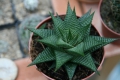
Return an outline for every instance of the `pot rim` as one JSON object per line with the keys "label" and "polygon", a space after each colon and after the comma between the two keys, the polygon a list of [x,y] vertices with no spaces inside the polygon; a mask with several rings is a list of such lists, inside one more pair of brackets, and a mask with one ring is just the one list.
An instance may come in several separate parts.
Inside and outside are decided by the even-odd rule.
{"label": "pot rim", "polygon": [[[44,23],[50,20],[52,18],[50,17],[49,17],[45,19],[38,24],[35,28],[37,29],[38,28]],[[105,56],[105,50],[103,46],[103,57],[101,62],[98,68],[96,69],[99,70],[100,70],[104,60]],[[30,36],[29,43],[29,56],[30,54],[30,44],[31,46],[30,42],[32,41],[33,32]],[[93,73],[86,77],[80,80],[85,80],[89,78],[96,73],[94,71]],[[51,78],[43,73],[44,72],[41,72],[45,77],[51,80],[56,80],[52,78]],[[100,36],[101,36],[101,35],[95,27],[94,28],[96,29]],[[63,15],[65,15],[64,13]],[[62,16],[61,14],[60,16]],[[94,26],[94,25],[93,24],[93,26]],[[31,58],[30,57],[30,59],[31,59]],[[37,69],[37,66],[36,67]]]}
{"label": "pot rim", "polygon": [[94,3],[97,3],[101,0],[78,0],[78,1],[86,3],[92,3],[90,4]]}
{"label": "pot rim", "polygon": [[100,0],[98,7],[99,11],[98,9],[99,13],[99,15],[102,23],[105,28],[112,33],[118,36],[120,36],[120,33],[118,33],[114,31],[108,27],[107,26],[103,20],[100,13],[101,5],[103,0]]}

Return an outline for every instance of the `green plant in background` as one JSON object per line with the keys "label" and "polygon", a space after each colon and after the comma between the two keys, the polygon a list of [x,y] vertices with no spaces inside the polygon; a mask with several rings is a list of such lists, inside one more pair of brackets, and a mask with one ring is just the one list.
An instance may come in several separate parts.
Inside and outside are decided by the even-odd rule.
{"label": "green plant in background", "polygon": [[120,22],[120,0],[102,0],[100,7],[100,14],[102,18],[102,19],[108,28],[109,28],[119,34],[120,32],[120,26],[119,28]]}
{"label": "green plant in background", "polygon": [[35,14],[36,15],[32,15],[24,19],[21,23],[19,27],[18,34],[20,41],[21,45],[23,48],[24,53],[26,53],[27,55],[28,51],[28,44],[30,36],[30,31],[26,29],[28,26],[31,27],[35,28],[33,27],[37,26],[37,24],[45,18],[45,17],[41,15]]}
{"label": "green plant in background", "polygon": [[110,0],[111,7],[111,11],[113,16],[116,21],[120,23],[120,0]]}
{"label": "green plant in background", "polygon": [[89,10],[86,14],[79,18],[76,17],[75,9],[73,10],[71,9],[69,4],[68,3],[67,12],[64,20],[62,20],[57,14],[56,18],[52,13],[51,15],[53,22],[53,29],[37,29],[28,27],[29,30],[41,37],[41,39],[37,40],[38,42],[42,43],[47,46],[36,58],[29,66],[35,65],[41,63],[49,61],[53,61],[53,65],[49,68],[55,68],[55,72],[56,71],[61,67],[63,66],[65,68],[69,78],[71,80],[78,65],[82,65],[88,68],[97,73],[98,73],[97,69],[94,62],[95,62],[91,55],[93,51],[95,51],[105,45],[116,40],[117,39],[105,38],[97,36],[94,36],[90,35],[91,22],[92,22],[93,17],[94,13],[91,14],[91,10]]}
{"label": "green plant in background", "polygon": [[112,23],[114,27],[115,28],[119,30],[120,32],[120,26],[119,28],[120,22],[120,0],[110,0],[110,3],[111,11],[113,19],[113,23]]}

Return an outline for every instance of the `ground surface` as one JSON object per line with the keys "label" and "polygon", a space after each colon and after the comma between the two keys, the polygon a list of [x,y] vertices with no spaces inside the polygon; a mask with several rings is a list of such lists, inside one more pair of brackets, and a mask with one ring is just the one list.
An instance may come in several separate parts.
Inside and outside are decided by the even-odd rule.
{"label": "ground surface", "polygon": [[[22,56],[19,45],[16,31],[16,29],[14,26],[10,28],[5,28],[2,30],[0,30],[0,41],[3,43],[0,43],[0,51],[1,49],[0,53],[1,57],[5,57],[11,59],[15,59],[22,58]],[[23,0],[13,0],[14,5],[15,3],[16,17],[21,21],[25,20],[23,19],[33,14],[36,14],[47,15],[51,10],[52,12],[50,0],[37,0],[39,1],[39,5],[36,11],[31,12],[25,9],[23,2]],[[0,25],[1,25],[9,23],[13,23],[14,21],[14,19],[12,17],[12,12],[10,0],[0,0]],[[8,46],[4,46],[5,43]]]}
{"label": "ground surface", "polygon": [[[12,17],[12,10],[10,0],[0,0],[0,24],[11,23],[14,21]],[[6,4],[8,5],[5,5]]]}

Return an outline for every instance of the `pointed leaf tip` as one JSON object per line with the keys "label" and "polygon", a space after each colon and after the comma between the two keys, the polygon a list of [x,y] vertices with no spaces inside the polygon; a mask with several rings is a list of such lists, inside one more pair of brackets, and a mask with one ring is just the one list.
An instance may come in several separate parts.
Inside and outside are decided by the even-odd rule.
{"label": "pointed leaf tip", "polygon": [[29,67],[33,65],[35,65],[31,63],[26,67]]}
{"label": "pointed leaf tip", "polygon": [[72,80],[73,77],[77,66],[77,64],[71,63],[66,63],[65,66],[64,66],[67,72],[69,79],[70,80]]}
{"label": "pointed leaf tip", "polygon": [[38,55],[35,59],[36,60],[33,60],[31,64],[27,65],[30,66],[35,65],[40,63],[50,61],[55,60],[55,56],[53,52],[50,48],[47,48],[45,49],[40,53]]}
{"label": "pointed leaf tip", "polygon": [[28,28],[29,30],[35,34],[36,34],[42,38],[44,38],[50,36],[54,34],[54,31],[49,29],[38,29],[32,28]]}
{"label": "pointed leaf tip", "polygon": [[58,39],[57,45],[61,47],[68,48],[72,48],[73,46],[65,42],[61,39]]}
{"label": "pointed leaf tip", "polygon": [[73,62],[84,66],[88,68],[97,73],[98,73],[97,69],[92,58],[91,54],[89,53],[84,56],[80,56],[75,58],[71,60]]}
{"label": "pointed leaf tip", "polygon": [[74,47],[66,50],[68,51],[68,52],[74,55],[79,55],[84,56],[84,50],[83,52],[84,47],[84,43],[82,41],[81,43]]}
{"label": "pointed leaf tip", "polygon": [[56,66],[55,71],[56,71],[63,65],[72,58],[72,56],[64,52],[56,51],[55,50],[56,60]]}

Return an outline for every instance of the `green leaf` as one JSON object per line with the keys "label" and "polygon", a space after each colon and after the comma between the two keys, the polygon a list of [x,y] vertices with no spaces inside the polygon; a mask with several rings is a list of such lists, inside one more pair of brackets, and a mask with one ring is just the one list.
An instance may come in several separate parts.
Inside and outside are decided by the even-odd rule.
{"label": "green leaf", "polygon": [[73,46],[65,42],[60,38],[59,37],[57,44],[59,47],[68,48],[72,48]]}
{"label": "green leaf", "polygon": [[[74,21],[71,21],[71,23],[69,22],[68,26],[70,24],[72,24],[74,25],[70,25],[75,27],[74,28],[73,30],[72,28],[72,35],[73,33],[75,37],[76,34],[79,34],[79,36],[77,40],[75,41],[78,43],[80,43],[85,37],[89,35],[90,32],[91,22],[94,14],[90,14],[92,15],[89,15],[87,19],[85,17],[85,20],[79,23],[77,21],[76,19],[78,18],[73,17],[75,18],[71,17],[74,19],[70,19]],[[75,21],[77,22],[72,22]],[[73,27],[69,27],[71,28]],[[75,25],[75,24],[76,24],[77,25]],[[77,26],[77,27],[76,28],[76,26]],[[84,27],[83,28],[83,26],[84,26]]]}
{"label": "green leaf", "polygon": [[67,42],[68,42],[73,39],[71,29],[68,30],[70,31],[68,31],[66,36],[67,40]]}
{"label": "green leaf", "polygon": [[92,58],[95,64],[100,65],[100,63],[99,63],[93,58]]}
{"label": "green leaf", "polygon": [[79,35],[78,34],[72,37],[74,38],[68,42],[70,44],[75,46],[76,43],[77,45],[78,41],[78,37]]}
{"label": "green leaf", "polygon": [[58,16],[56,16],[59,20],[63,20],[61,18],[58,14],[57,12],[56,14]]}
{"label": "green leaf", "polygon": [[[90,52],[92,52],[110,43],[116,40],[116,39],[111,38],[107,38],[96,36],[90,36],[88,37],[84,40],[84,44],[85,42],[84,46],[85,45],[84,50]],[[93,48],[90,48],[91,47]]]}
{"label": "green leaf", "polygon": [[87,37],[89,35],[89,31],[87,30],[90,30],[91,24],[89,24],[83,27],[81,27],[80,32],[80,33],[77,40],[79,44],[85,37]]}
{"label": "green leaf", "polygon": [[67,63],[66,65],[65,63],[65,68],[67,72],[69,79],[70,80],[72,80],[73,77],[77,66],[77,64],[71,63]]}
{"label": "green leaf", "polygon": [[42,42],[42,43],[47,45],[47,46],[55,48],[56,47],[57,49],[58,46],[56,44],[58,40],[58,36],[57,38],[55,35],[51,35],[53,36],[50,36],[46,38],[38,40],[36,41]]}
{"label": "green leaf", "polygon": [[56,71],[63,65],[72,58],[72,56],[64,52],[56,51],[55,49],[56,62],[56,67],[55,71]]}
{"label": "green leaf", "polygon": [[29,30],[34,33],[43,38],[45,38],[49,36],[54,35],[54,34],[53,30],[47,29],[37,29],[28,27],[28,31]]}
{"label": "green leaf", "polygon": [[66,14],[68,15],[65,16],[65,20],[63,21],[68,22],[66,21],[70,20],[72,14],[72,10],[70,6],[70,3],[68,1],[67,10]]}
{"label": "green leaf", "polygon": [[30,64],[28,66],[36,65],[36,64],[49,61],[55,60],[55,56],[53,50],[52,52],[50,48],[46,48],[45,50],[40,53],[39,54],[34,61]]}
{"label": "green leaf", "polygon": [[84,54],[83,47],[84,49],[84,43],[82,41],[81,43],[74,47],[66,50],[67,51],[73,55],[79,55],[83,56]]}
{"label": "green leaf", "polygon": [[94,11],[93,13],[83,20],[81,21],[79,21],[82,26],[87,26],[85,25],[91,24],[94,14]]}
{"label": "green leaf", "polygon": [[65,24],[68,31],[69,31],[70,28],[73,35],[75,35],[79,33],[80,25],[78,20],[76,16],[75,10],[74,9],[71,15],[69,20],[67,20],[67,23],[65,20]]}
{"label": "green leaf", "polygon": [[91,9],[81,17],[79,19],[80,22],[84,21],[84,19],[88,18],[89,14],[90,16],[91,10]]}
{"label": "green leaf", "polygon": [[38,28],[40,29],[44,29],[45,28],[47,24],[45,23],[41,25],[42,26]]}
{"label": "green leaf", "polygon": [[82,65],[92,70],[93,71],[94,71],[98,74],[100,73],[98,72],[93,60],[90,54],[89,53],[84,56],[80,56],[73,59],[70,61],[81,65]]}
{"label": "green leaf", "polygon": [[[81,26],[82,26],[80,30],[81,33],[81,30],[83,34],[80,35],[87,36],[90,34],[90,30],[93,17],[94,13],[92,13],[92,14],[87,16],[84,20],[80,21],[79,21]],[[82,28],[83,28],[83,29],[82,30]]]}
{"label": "green leaf", "polygon": [[65,30],[65,26],[64,21],[63,21],[58,17],[56,17],[51,14],[50,14],[53,21],[54,25],[53,24],[55,32],[58,37],[62,37],[61,36],[59,29],[64,30]]}
{"label": "green leaf", "polygon": [[62,31],[59,27],[58,29],[62,39],[67,42],[67,40],[66,35],[65,35],[67,31],[63,30]]}
{"label": "green leaf", "polygon": [[84,41],[84,50],[85,52],[89,52],[89,50],[93,49],[102,44],[103,44],[103,42],[99,42],[95,40],[87,40],[89,41]]}
{"label": "green leaf", "polygon": [[55,64],[56,65],[54,61],[51,66],[50,66],[48,70],[52,70],[50,69],[55,68]]}

